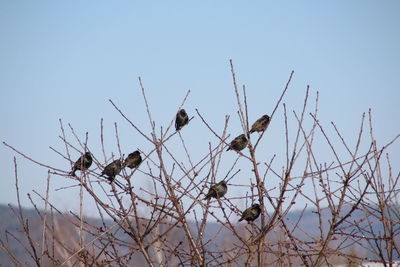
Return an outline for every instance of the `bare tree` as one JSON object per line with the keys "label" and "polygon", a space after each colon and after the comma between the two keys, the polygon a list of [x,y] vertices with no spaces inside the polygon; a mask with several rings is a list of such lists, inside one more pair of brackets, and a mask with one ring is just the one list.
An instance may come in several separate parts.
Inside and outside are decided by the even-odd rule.
{"label": "bare tree", "polygon": [[[302,110],[289,112],[283,100],[295,72],[291,73],[269,117],[256,130],[249,119],[249,105],[245,86],[239,88],[231,60],[230,64],[233,81],[233,92],[237,102],[237,114],[242,128],[235,133],[229,133],[228,126],[231,118],[226,116],[222,131],[213,128],[201,111],[196,109],[197,118],[216,138],[208,144],[207,154],[199,155],[189,150],[182,132],[195,117],[187,118],[188,125],[180,124],[174,128],[175,113],[167,126],[158,128],[154,120],[143,83],[139,77],[139,83],[151,131],[149,135],[137,125],[110,99],[111,104],[122,117],[152,148],[141,152],[142,164],[127,169],[126,158],[121,149],[117,124],[114,124],[118,155],[108,154],[105,148],[102,120],[100,138],[103,156],[91,154],[91,167],[85,168],[83,155],[77,162],[71,155],[82,154],[92,151],[88,144],[88,134],[82,139],[68,123],[73,139],[68,138],[63,124],[60,119],[61,138],[66,151],[53,150],[71,164],[71,169],[76,170],[77,176],[72,176],[70,170],[61,170],[37,161],[8,144],[3,143],[18,154],[48,170],[46,195],[33,191],[44,203],[44,210],[39,210],[31,199],[41,222],[41,236],[32,236],[32,224],[21,211],[17,162],[14,158],[18,207],[13,209],[26,239],[22,240],[6,231],[6,239],[0,241],[0,246],[16,265],[24,265],[8,247],[9,239],[17,240],[32,260],[29,264],[40,266],[50,265],[71,266],[76,265],[93,266],[146,264],[152,266],[329,266],[341,263],[358,264],[366,260],[374,260],[390,267],[400,255],[399,200],[399,172],[393,170],[387,149],[397,141],[399,135],[380,148],[374,136],[371,110],[367,115],[369,126],[365,126],[366,113],[362,115],[360,128],[353,149],[334,122],[328,128],[318,118],[318,92],[310,113],[310,88],[306,88]],[[49,199],[49,188],[52,176],[59,176],[71,181],[80,188],[80,214],[63,214]],[[274,156],[267,158],[257,153],[266,131],[279,120],[284,121],[285,151],[285,164],[278,166]],[[243,196],[233,196],[214,186],[222,181],[229,187],[244,186],[233,182],[235,176],[242,172],[238,167],[238,160],[251,167],[253,173],[246,173],[251,182],[245,185],[248,193]],[[84,196],[88,196],[96,205],[98,220],[87,218],[84,214]],[[221,163],[226,153],[236,153],[237,157],[223,178]],[[132,178],[138,175],[148,177],[152,184],[150,189],[135,188]],[[330,161],[321,161],[319,147],[326,147],[332,154]],[[171,140],[178,140],[184,153],[182,158],[170,145]],[[104,171],[105,167],[116,160],[122,160],[111,175]],[[289,215],[297,203],[304,203],[302,211],[293,219]],[[257,208],[244,213],[241,203],[245,203],[246,209],[258,203],[261,211],[258,219]],[[307,211],[315,216],[315,226],[305,221]],[[231,142],[237,135],[242,135],[241,145],[235,147]],[[368,255],[358,255],[356,247],[368,251]],[[277,119],[277,108],[283,108],[283,118]],[[190,92],[188,92],[176,112],[183,108]],[[217,221],[217,230],[210,228],[210,221]],[[294,121],[295,129],[289,129],[289,120]],[[236,221],[241,217],[249,222],[240,224]],[[234,151],[225,152],[228,147]],[[210,192],[210,197],[204,198]]]}

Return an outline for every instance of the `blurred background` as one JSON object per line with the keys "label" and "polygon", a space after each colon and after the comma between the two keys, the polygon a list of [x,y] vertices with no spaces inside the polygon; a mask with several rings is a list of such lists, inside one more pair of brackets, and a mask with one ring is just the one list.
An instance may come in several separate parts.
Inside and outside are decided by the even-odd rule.
{"label": "blurred background", "polygon": [[[152,145],[132,129],[109,102],[110,98],[137,125],[147,134],[151,131],[140,90],[138,75],[142,78],[157,129],[168,127],[187,91],[191,90],[185,108],[194,119],[181,133],[195,162],[207,154],[209,141],[214,145],[219,142],[203,124],[194,109],[198,109],[214,129],[221,133],[226,115],[230,115],[229,132],[232,138],[242,133],[228,60],[233,60],[239,86],[246,84],[250,123],[264,114],[271,113],[292,71],[296,71],[283,102],[287,105],[290,133],[295,137],[296,121],[291,110],[301,111],[307,85],[310,85],[309,108],[307,112],[307,126],[313,122],[308,113],[314,110],[316,92],[319,91],[319,119],[340,147],[340,141],[333,133],[330,122],[334,121],[353,148],[359,131],[362,113],[372,109],[375,136],[380,147],[400,133],[398,105],[400,78],[400,3],[396,1],[288,1],[281,3],[270,1],[203,1],[199,2],[167,1],[140,2],[135,1],[0,1],[0,140],[6,142],[36,160],[63,170],[71,170],[70,162],[52,151],[49,146],[65,154],[65,146],[59,137],[61,133],[59,118],[63,121],[67,136],[73,144],[77,144],[67,125],[71,124],[82,141],[88,131],[90,151],[103,163],[100,138],[100,119],[104,120],[104,138],[107,157],[119,154],[113,123],[117,122],[122,151],[125,155],[139,148],[148,153]],[[24,159],[2,144],[0,154],[1,204],[16,204],[13,156],[17,158],[22,206],[31,206],[26,194],[34,190],[44,195],[48,170]],[[279,172],[286,163],[283,110],[281,105],[260,146],[258,156],[261,161],[269,162],[275,154],[274,166]],[[74,184],[60,176],[52,176],[50,187],[50,200],[62,210],[79,210],[79,188],[57,189]],[[238,166],[242,171],[231,181],[237,184],[247,184],[252,174],[250,165],[242,160]],[[236,153],[228,152],[223,154],[223,163],[219,175],[223,178],[236,158]],[[331,151],[321,142],[318,160],[329,163],[335,160]],[[177,136],[169,145],[186,165],[187,160]],[[138,174],[133,177],[136,189],[149,187],[150,181]],[[400,155],[397,144],[390,151],[396,174]],[[229,190],[229,196],[248,194],[246,187],[235,187]],[[87,215],[96,215],[92,205],[88,203],[85,207]],[[80,154],[72,150],[72,160],[76,160]],[[363,152],[370,144],[366,138]],[[305,207],[300,202],[296,208]]]}

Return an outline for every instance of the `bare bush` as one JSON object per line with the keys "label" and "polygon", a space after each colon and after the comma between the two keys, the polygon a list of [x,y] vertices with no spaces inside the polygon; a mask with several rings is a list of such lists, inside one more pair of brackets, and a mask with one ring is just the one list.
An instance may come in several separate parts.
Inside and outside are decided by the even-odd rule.
{"label": "bare bush", "polygon": [[[88,134],[82,140],[70,124],[68,129],[74,136],[73,140],[68,139],[61,119],[61,138],[65,146],[65,152],[53,150],[70,162],[71,169],[61,170],[34,160],[7,143],[5,145],[24,157],[49,170],[45,195],[34,192],[45,204],[45,210],[36,209],[41,221],[42,236],[32,236],[31,232],[33,225],[25,218],[20,205],[15,211],[27,242],[6,232],[7,239],[1,240],[1,247],[16,265],[23,265],[8,247],[8,239],[18,239],[32,260],[30,264],[71,266],[75,265],[102,266],[121,266],[146,264],[152,266],[328,266],[339,264],[359,264],[369,259],[391,267],[400,254],[399,201],[399,172],[393,170],[387,149],[397,141],[398,136],[383,146],[378,148],[373,131],[371,111],[362,115],[360,129],[353,148],[333,122],[328,128],[318,118],[318,92],[310,109],[310,89],[306,88],[302,110],[290,112],[282,101],[289,88],[293,76],[292,72],[274,108],[269,115],[270,123],[259,127],[259,131],[252,129],[245,87],[238,87],[232,62],[233,92],[237,101],[237,112],[241,127],[236,133],[228,133],[230,117],[226,116],[223,130],[214,129],[200,111],[196,110],[195,118],[188,116],[188,124],[175,125],[175,113],[167,126],[158,128],[153,120],[151,109],[146,97],[146,91],[140,78],[139,82],[151,131],[149,135],[110,99],[111,105],[152,149],[141,152],[143,162],[137,167],[127,168],[120,144],[117,124],[115,130],[119,156],[106,153],[103,136],[103,122],[101,122],[101,144],[103,155],[93,155],[93,164],[87,170],[71,156],[92,151],[88,145]],[[58,211],[56,204],[49,202],[49,185],[53,175],[68,179],[80,188],[80,214],[67,214]],[[285,123],[285,164],[279,167],[275,160],[275,155],[268,159],[256,152],[264,141],[264,134],[279,119]],[[216,138],[209,142],[208,152],[201,156],[188,149],[183,132],[193,119],[199,120]],[[218,191],[223,189],[212,186],[222,181],[226,182],[227,188],[244,185],[234,178],[243,173],[238,167],[238,161],[251,166],[252,172],[244,175],[249,178],[249,183],[244,183],[248,193],[243,196],[235,196]],[[94,201],[99,219],[90,219],[83,215],[84,195]],[[236,153],[237,157],[225,175],[220,171],[221,162],[227,153]],[[152,185],[150,189],[135,188],[133,176],[146,176]],[[115,160],[121,160],[121,169],[115,170],[115,175],[103,176],[105,167]],[[244,208],[248,208],[257,203],[262,210],[259,218],[252,218],[254,211],[243,215]],[[333,158],[328,161],[320,161],[320,146],[329,149]],[[242,149],[230,142],[242,133],[247,141]],[[169,145],[172,140],[178,140],[183,153],[178,153]],[[296,205],[304,208],[292,218],[290,213]],[[17,193],[19,203],[17,164],[15,159],[15,174]],[[276,119],[277,108],[283,108],[283,118]],[[287,120],[294,120],[296,126],[294,130],[289,129]],[[184,107],[189,91],[176,111]],[[309,212],[315,219],[311,222],[305,221]],[[242,214],[247,222],[237,223]],[[210,221],[216,221],[216,227],[211,227]],[[76,170],[76,176],[71,175],[71,170]],[[359,251],[369,252],[360,256]]]}

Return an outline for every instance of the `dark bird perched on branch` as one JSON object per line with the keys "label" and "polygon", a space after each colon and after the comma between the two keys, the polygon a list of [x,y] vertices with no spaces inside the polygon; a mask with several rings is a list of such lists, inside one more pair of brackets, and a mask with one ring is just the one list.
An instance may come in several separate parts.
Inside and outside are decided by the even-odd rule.
{"label": "dark bird perched on branch", "polygon": [[78,170],[84,171],[88,169],[91,166],[92,162],[92,157],[90,152],[86,152],[85,154],[81,155],[81,156],[75,163],[70,174],[72,176],[76,176],[75,173]]}
{"label": "dark bird perched on branch", "polygon": [[213,185],[209,190],[209,191],[204,199],[205,200],[207,200],[211,198],[220,198],[224,196],[227,192],[227,185],[225,181],[222,181],[218,183]]}
{"label": "dark bird perched on branch", "polygon": [[123,167],[127,167],[131,169],[138,168],[142,161],[142,159],[139,151],[134,151],[134,152],[129,154],[127,158],[125,160],[123,164]]}
{"label": "dark bird perched on branch", "polygon": [[113,182],[115,178],[115,176],[119,174],[122,169],[122,164],[121,160],[118,159],[107,165],[102,172],[100,176],[107,176],[107,179],[111,182]]}
{"label": "dark bird perched on branch", "polygon": [[244,134],[239,135],[239,136],[232,140],[227,150],[227,151],[230,150],[240,151],[246,147],[248,143],[248,139],[246,138],[245,134]]}
{"label": "dark bird perched on branch", "polygon": [[251,128],[250,133],[256,132],[260,132],[264,131],[268,128],[270,121],[270,117],[268,115],[264,115],[255,122],[254,123]]}
{"label": "dark bird perched on branch", "polygon": [[239,220],[239,222],[243,220],[245,220],[248,222],[253,221],[258,218],[261,212],[261,209],[259,204],[254,204],[249,208],[248,208],[243,212],[241,217]]}
{"label": "dark bird perched on branch", "polygon": [[176,130],[177,131],[178,131],[189,122],[189,118],[185,110],[184,109],[180,109],[182,110],[179,110],[176,116],[175,126]]}

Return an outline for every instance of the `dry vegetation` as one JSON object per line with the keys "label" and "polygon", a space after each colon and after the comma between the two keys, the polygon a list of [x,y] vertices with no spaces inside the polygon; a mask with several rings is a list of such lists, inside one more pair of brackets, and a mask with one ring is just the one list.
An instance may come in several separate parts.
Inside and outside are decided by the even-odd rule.
{"label": "dry vegetation", "polygon": [[[72,180],[80,189],[81,210],[79,214],[67,215],[58,212],[56,205],[49,202],[49,190],[41,197],[45,210],[36,209],[42,224],[34,226],[24,217],[20,206],[14,210],[26,239],[26,251],[30,256],[32,265],[91,266],[140,266],[144,264],[152,266],[331,266],[338,263],[357,264],[370,258],[389,266],[400,256],[399,172],[392,169],[390,158],[386,151],[399,137],[378,148],[374,135],[371,112],[362,115],[357,141],[354,147],[350,146],[334,123],[329,126],[335,133],[334,137],[328,135],[326,128],[318,119],[318,93],[312,101],[307,86],[302,110],[289,113],[282,101],[290,85],[292,72],[271,114],[271,128],[278,119],[275,115],[278,108],[283,108],[286,128],[285,166],[277,166],[273,157],[268,159],[256,153],[263,141],[265,132],[252,133],[246,148],[241,151],[225,151],[236,134],[228,132],[228,115],[222,132],[212,128],[199,109],[194,116],[215,135],[214,146],[210,141],[208,152],[195,162],[193,153],[186,146],[183,131],[191,125],[191,121],[179,131],[175,131],[173,118],[167,127],[159,129],[155,126],[142,81],[139,82],[152,132],[148,136],[113,101],[109,101],[118,112],[153,148],[148,151],[141,151],[143,161],[139,168],[123,169],[115,182],[110,183],[99,174],[109,162],[124,157],[118,144],[120,156],[106,156],[102,132],[101,137],[105,162],[100,160],[100,155],[93,155],[93,165],[86,171],[77,171],[77,176],[70,176],[70,170],[61,170],[36,161],[8,144],[4,144],[24,157],[48,169],[47,189],[53,175]],[[244,196],[226,195],[220,198],[203,199],[213,184],[225,179],[229,187],[235,186],[232,179],[240,172],[236,164],[239,160],[251,166],[252,173],[245,174],[254,182],[249,185],[249,194]],[[238,114],[242,128],[239,132],[247,135],[253,122],[249,118],[245,86],[239,89],[231,61],[234,93],[236,97]],[[87,152],[87,136],[81,140],[70,125],[75,140],[67,140],[64,127],[60,120],[65,152],[54,151],[73,164],[77,160],[71,157],[71,151]],[[259,202],[262,215],[253,222],[238,222],[244,207],[238,203],[245,203],[246,207]],[[318,132],[334,157],[329,163],[318,161],[315,137]],[[83,214],[84,194],[90,197],[96,204],[99,220],[89,220]],[[222,158],[227,153],[236,153],[237,158],[225,176],[218,172]],[[134,186],[134,175],[146,176],[152,183],[152,189],[138,191]],[[25,265],[8,248],[8,240],[17,238],[7,233],[0,245],[16,265]],[[305,226],[303,214],[310,209],[316,215],[317,225],[311,229]],[[304,203],[304,209],[294,221],[287,217],[297,201]],[[174,154],[167,144],[173,139],[178,139],[185,153],[182,155]],[[31,227],[40,227],[42,235],[36,238],[31,235]],[[290,132],[288,126],[288,119],[294,119],[296,128]],[[276,179],[280,183],[272,188],[265,179]],[[19,204],[17,163],[15,159],[15,177]],[[359,255],[355,247],[363,248],[367,255]],[[305,194],[305,187],[312,187],[313,195]],[[338,138],[342,143],[334,143],[331,138]],[[185,106],[186,96],[178,110]],[[115,124],[116,136],[118,141],[118,129]]]}

